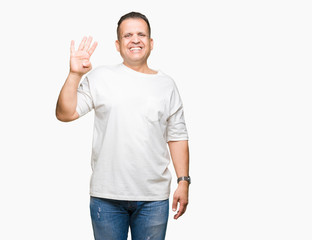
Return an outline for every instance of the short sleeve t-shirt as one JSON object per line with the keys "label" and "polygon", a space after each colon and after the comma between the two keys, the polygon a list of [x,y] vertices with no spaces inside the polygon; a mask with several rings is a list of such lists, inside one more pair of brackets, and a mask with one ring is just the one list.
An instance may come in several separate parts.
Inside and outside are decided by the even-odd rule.
{"label": "short sleeve t-shirt", "polygon": [[77,106],[76,110],[81,117],[93,109],[95,114],[91,161],[92,173],[90,184],[90,196],[120,200],[149,201],[164,200],[169,198],[170,190],[171,174],[168,168],[170,157],[167,145],[167,141],[189,140],[184,117],[182,101],[176,85],[173,79],[160,71],[156,74],[146,74],[135,71],[122,64],[111,66],[100,66],[88,73],[79,86],[77,93]]}

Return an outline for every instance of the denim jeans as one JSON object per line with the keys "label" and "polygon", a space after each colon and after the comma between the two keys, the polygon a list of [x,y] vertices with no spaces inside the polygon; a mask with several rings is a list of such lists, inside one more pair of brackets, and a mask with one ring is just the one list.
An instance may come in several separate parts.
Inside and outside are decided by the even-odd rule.
{"label": "denim jeans", "polygon": [[94,197],[90,197],[90,211],[94,236],[95,240],[126,240],[128,235],[128,230],[130,226],[132,240],[164,240],[165,238],[169,212],[169,200],[157,201],[126,201],[114,200]]}

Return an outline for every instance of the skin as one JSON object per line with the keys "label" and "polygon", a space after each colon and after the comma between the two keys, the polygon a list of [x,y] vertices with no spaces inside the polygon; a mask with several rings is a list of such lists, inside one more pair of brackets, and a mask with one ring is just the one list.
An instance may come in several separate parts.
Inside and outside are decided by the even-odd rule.
{"label": "skin", "polygon": [[[149,37],[148,27],[145,21],[139,18],[131,18],[125,20],[120,24],[119,31],[119,39],[115,43],[117,51],[118,51],[123,59],[123,63],[130,68],[139,72],[150,74],[158,73],[148,67],[147,60],[153,48],[153,39]],[[136,50],[130,50],[133,48],[140,48]]]}
{"label": "skin", "polygon": [[[74,41],[71,41],[70,54],[70,71],[66,80],[60,92],[56,108],[56,116],[58,120],[65,122],[76,120],[79,116],[76,111],[77,101],[77,89],[82,76],[92,69],[90,59],[97,46],[97,42],[92,43],[92,37],[84,37],[81,42],[77,50],[75,50]],[[115,42],[116,48],[123,59],[123,64],[136,71],[147,74],[156,74],[157,72],[149,68],[147,62],[149,56],[153,48],[153,40],[148,33],[148,27],[144,20],[137,18],[131,18],[123,21],[120,26],[119,30],[120,35],[119,39]],[[189,152],[188,141],[169,141],[168,144],[171,156],[177,177],[185,176],[189,176]],[[188,203],[189,183],[181,180],[173,196],[172,209],[175,212],[174,219],[177,219],[185,213]]]}
{"label": "skin", "polygon": [[[189,153],[188,140],[182,141],[169,141],[168,144],[175,171],[178,178],[184,176],[189,176]],[[174,219],[177,219],[182,216],[185,212],[187,208],[188,203],[189,185],[188,181],[180,181],[176,190],[173,195],[172,210],[177,213],[174,215]]]}
{"label": "skin", "polygon": [[84,37],[81,42],[77,50],[75,50],[74,41],[71,41],[70,54],[70,71],[66,80],[60,92],[56,108],[56,116],[58,120],[65,122],[76,120],[79,116],[76,110],[77,102],[77,89],[82,76],[88,72],[92,69],[90,58],[97,46],[97,42],[94,42],[91,47],[92,37]]}

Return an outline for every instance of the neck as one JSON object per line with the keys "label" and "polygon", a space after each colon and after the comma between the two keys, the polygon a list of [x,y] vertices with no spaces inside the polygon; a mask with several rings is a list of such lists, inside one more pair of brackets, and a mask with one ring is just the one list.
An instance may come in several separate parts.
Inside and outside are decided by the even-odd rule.
{"label": "neck", "polygon": [[148,63],[140,64],[130,64],[124,61],[123,64],[128,67],[135,71],[147,74],[157,74],[157,71],[155,71],[149,68],[147,64]]}

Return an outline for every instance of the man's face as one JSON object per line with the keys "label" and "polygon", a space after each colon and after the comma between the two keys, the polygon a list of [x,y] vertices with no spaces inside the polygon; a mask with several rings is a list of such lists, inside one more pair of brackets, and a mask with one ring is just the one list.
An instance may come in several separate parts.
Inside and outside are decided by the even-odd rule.
{"label": "man's face", "polygon": [[149,36],[148,27],[146,23],[143,19],[137,18],[130,18],[125,20],[120,24],[119,29],[119,40],[116,40],[116,45],[117,51],[119,51],[123,59],[125,64],[130,66],[134,65],[136,66],[146,64],[149,56],[153,47],[153,40]]}

